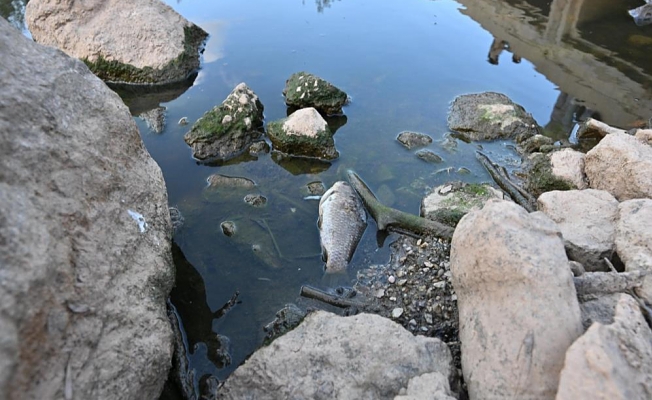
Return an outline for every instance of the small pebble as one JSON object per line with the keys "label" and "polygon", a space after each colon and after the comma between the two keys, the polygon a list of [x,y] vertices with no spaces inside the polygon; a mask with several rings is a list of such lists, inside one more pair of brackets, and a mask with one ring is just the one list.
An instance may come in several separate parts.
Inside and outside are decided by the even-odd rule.
{"label": "small pebble", "polygon": [[405,311],[401,308],[394,308],[392,311],[392,318],[395,319],[399,318],[404,312]]}
{"label": "small pebble", "polygon": [[407,279],[402,279],[398,281],[397,285],[399,286],[403,286],[407,283]]}
{"label": "small pebble", "polygon": [[433,318],[431,314],[427,313],[425,313],[424,316],[424,318],[427,324],[432,324],[433,322]]}
{"label": "small pebble", "polygon": [[393,296],[389,298],[389,300],[395,302],[397,301],[396,297]]}
{"label": "small pebble", "polygon": [[381,288],[382,289],[380,289],[376,292],[375,297],[380,299],[380,298],[384,297],[385,293],[385,290]]}
{"label": "small pebble", "polygon": [[444,289],[446,285],[446,283],[445,281],[441,281],[441,282],[434,283],[433,286],[434,287],[438,289]]}
{"label": "small pebble", "polygon": [[422,239],[418,239],[417,244],[417,246],[420,246],[422,243]]}
{"label": "small pebble", "polygon": [[451,300],[453,301],[457,301],[457,294],[456,296],[455,294],[451,296]]}
{"label": "small pebble", "polygon": [[425,267],[430,268],[434,265],[431,262],[427,261],[425,261],[424,264]]}
{"label": "small pebble", "polygon": [[389,276],[388,281],[391,284],[395,283],[396,279],[393,275],[391,276]]}
{"label": "small pebble", "polygon": [[186,117],[182,117],[178,122],[179,125],[183,126],[188,124],[188,118]]}

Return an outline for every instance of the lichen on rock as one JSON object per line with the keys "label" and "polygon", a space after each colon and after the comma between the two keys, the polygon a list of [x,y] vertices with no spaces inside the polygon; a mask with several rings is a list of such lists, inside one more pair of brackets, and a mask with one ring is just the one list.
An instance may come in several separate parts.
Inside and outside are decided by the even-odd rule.
{"label": "lichen on rock", "polygon": [[464,133],[470,140],[492,140],[501,138],[506,139],[519,137],[524,140],[539,133],[539,127],[531,114],[527,113],[523,107],[515,103],[505,95],[493,92],[483,92],[485,93],[462,95],[454,99],[448,114],[448,126],[452,130]]}
{"label": "lichen on rock", "polygon": [[342,108],[347,102],[348,97],[347,94],[330,83],[319,77],[305,72],[299,72],[292,75],[287,81],[283,93],[287,105],[299,108],[313,107],[328,114],[338,114],[342,112]]}
{"label": "lichen on rock", "polygon": [[208,111],[194,124],[189,132],[184,135],[184,139],[192,148],[194,157],[201,160],[208,159],[225,159],[232,158],[248,148],[253,142],[261,137],[263,132],[263,112],[264,108],[257,95],[244,83],[239,83],[221,104]]}

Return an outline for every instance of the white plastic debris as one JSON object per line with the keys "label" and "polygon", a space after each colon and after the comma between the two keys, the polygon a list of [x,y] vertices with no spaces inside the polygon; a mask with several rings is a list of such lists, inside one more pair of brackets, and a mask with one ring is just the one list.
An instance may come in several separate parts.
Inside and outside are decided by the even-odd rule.
{"label": "white plastic debris", "polygon": [[140,232],[143,233],[145,232],[147,228],[147,224],[142,214],[139,213],[131,210],[127,210],[129,214],[138,224]]}

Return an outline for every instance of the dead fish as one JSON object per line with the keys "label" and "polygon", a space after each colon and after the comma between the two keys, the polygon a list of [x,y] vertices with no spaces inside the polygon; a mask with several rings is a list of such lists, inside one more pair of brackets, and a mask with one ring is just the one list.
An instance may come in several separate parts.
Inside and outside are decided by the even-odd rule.
{"label": "dead fish", "polygon": [[362,202],[349,184],[343,181],[338,181],[324,194],[319,204],[319,219],[318,223],[323,257],[326,262],[325,271],[329,273],[341,272],[345,271],[362,236],[367,225],[366,214]]}

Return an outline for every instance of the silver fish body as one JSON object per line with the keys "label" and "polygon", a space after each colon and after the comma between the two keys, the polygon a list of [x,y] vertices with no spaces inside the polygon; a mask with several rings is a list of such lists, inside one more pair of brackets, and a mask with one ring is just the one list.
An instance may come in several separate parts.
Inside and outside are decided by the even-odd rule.
{"label": "silver fish body", "polygon": [[355,192],[348,183],[338,180],[322,197],[319,204],[319,220],[320,238],[323,255],[326,262],[325,269],[327,273],[333,273],[345,271],[367,226],[366,213],[362,203]]}

